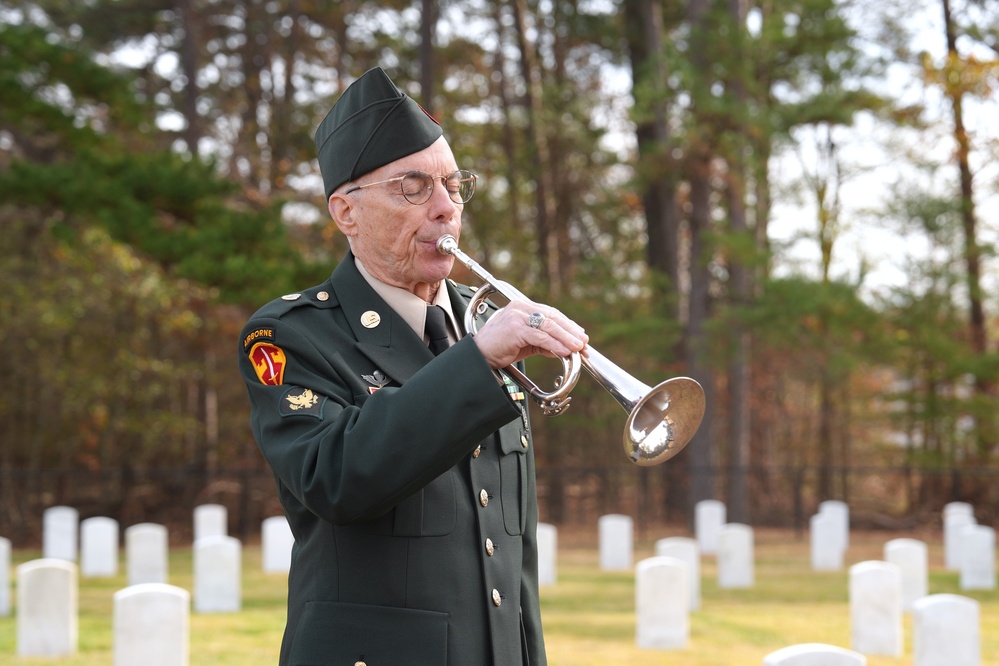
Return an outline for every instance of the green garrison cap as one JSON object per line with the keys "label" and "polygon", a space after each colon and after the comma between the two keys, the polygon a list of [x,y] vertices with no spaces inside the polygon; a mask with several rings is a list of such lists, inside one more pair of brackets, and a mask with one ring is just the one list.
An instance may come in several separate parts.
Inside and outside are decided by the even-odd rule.
{"label": "green garrison cap", "polygon": [[315,140],[327,200],[337,187],[388,163],[427,148],[442,136],[442,128],[418,103],[398,90],[382,69],[377,67],[369,70],[349,86],[333,106],[316,131]]}

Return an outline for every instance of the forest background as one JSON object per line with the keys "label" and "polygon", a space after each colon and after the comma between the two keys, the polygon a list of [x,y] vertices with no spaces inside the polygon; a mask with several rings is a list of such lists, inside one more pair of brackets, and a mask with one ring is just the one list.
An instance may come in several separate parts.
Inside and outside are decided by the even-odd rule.
{"label": "forest background", "polygon": [[[999,2],[992,0],[167,0],[0,1],[0,334],[5,370],[0,387],[0,532],[20,545],[39,539],[42,508],[66,503],[89,515],[189,525],[192,506],[207,501],[224,502],[241,534],[280,510],[266,466],[251,438],[245,389],[236,369],[237,335],[247,316],[266,301],[325,280],[347,247],[325,210],[311,136],[332,102],[353,79],[376,64],[441,121],[460,165],[480,174],[480,188],[464,214],[463,249],[538,300],[553,303],[586,326],[594,346],[644,383],[687,374],[705,386],[709,411],[688,449],[662,466],[641,469],[626,462],[620,442],[625,413],[595,382],[582,378],[568,414],[553,420],[534,412],[542,520],[559,524],[588,521],[611,510],[636,515],[640,525],[688,522],[695,501],[724,499],[730,522],[801,527],[822,499],[846,499],[856,524],[895,528],[930,519],[951,499],[973,502],[980,522],[995,524],[999,511],[996,256],[999,130]],[[529,368],[536,377],[555,372],[540,361]]]}

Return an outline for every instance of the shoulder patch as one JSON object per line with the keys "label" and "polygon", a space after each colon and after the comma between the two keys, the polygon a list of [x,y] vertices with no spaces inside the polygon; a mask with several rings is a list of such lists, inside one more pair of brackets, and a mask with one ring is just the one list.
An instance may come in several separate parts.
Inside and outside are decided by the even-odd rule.
{"label": "shoulder patch", "polygon": [[257,341],[265,341],[274,342],[274,327],[262,327],[254,330],[247,334],[243,339],[243,349],[246,353]]}
{"label": "shoulder patch", "polygon": [[251,348],[248,354],[258,378],[263,385],[276,386],[283,384],[283,376],[286,365],[286,355],[281,348],[268,342],[256,342]]}
{"label": "shoulder patch", "polygon": [[321,420],[323,407],[327,397],[317,393],[308,388],[292,386],[282,396],[279,407],[279,413],[284,417],[298,415],[312,416]]}

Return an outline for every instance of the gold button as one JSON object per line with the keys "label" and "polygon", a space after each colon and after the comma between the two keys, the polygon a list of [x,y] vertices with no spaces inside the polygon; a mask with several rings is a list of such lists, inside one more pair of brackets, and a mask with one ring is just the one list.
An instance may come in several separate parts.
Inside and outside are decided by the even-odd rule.
{"label": "gold button", "polygon": [[495,606],[500,606],[502,602],[501,596],[498,590],[494,589],[492,591],[492,599]]}
{"label": "gold button", "polygon": [[480,502],[483,507],[487,507],[489,500],[488,492],[484,489],[482,489],[479,496]]}
{"label": "gold button", "polygon": [[490,538],[486,538],[485,543],[485,550],[488,556],[492,556],[494,553],[494,544]]}
{"label": "gold button", "polygon": [[480,444],[479,446],[475,447],[477,448],[473,451],[472,456],[473,458],[477,458],[481,454],[481,450],[482,448]]}
{"label": "gold button", "polygon": [[329,298],[329,293],[325,291],[319,291],[316,296],[319,301],[327,301]]}
{"label": "gold button", "polygon": [[365,661],[358,661],[356,662],[355,662],[354,666],[367,666]]}
{"label": "gold button", "polygon": [[526,434],[527,433],[522,433],[521,436],[521,442],[523,447],[526,448],[528,447],[528,438]]}

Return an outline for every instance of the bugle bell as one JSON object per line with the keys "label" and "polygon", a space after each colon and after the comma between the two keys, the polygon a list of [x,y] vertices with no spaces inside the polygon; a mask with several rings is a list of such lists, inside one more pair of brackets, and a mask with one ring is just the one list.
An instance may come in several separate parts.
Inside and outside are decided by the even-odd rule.
{"label": "bugle bell", "polygon": [[[704,391],[698,382],[688,377],[672,378],[651,387],[634,378],[590,346],[586,356],[576,353],[561,359],[564,374],[558,380],[554,391],[545,392],[513,365],[504,370],[539,404],[545,415],[559,415],[567,409],[582,366],[606,390],[615,398],[628,414],[623,436],[624,448],[629,461],[641,466],[650,466],[664,462],[681,451],[694,436],[702,420],[705,409]],[[474,295],[465,312],[464,319],[465,329],[473,335],[477,332],[476,319],[487,310],[486,300],[492,293],[498,293],[510,301],[529,299],[511,284],[496,279],[492,274],[459,248],[456,239],[450,235],[444,235],[437,240],[437,251],[453,256],[484,282]]]}

